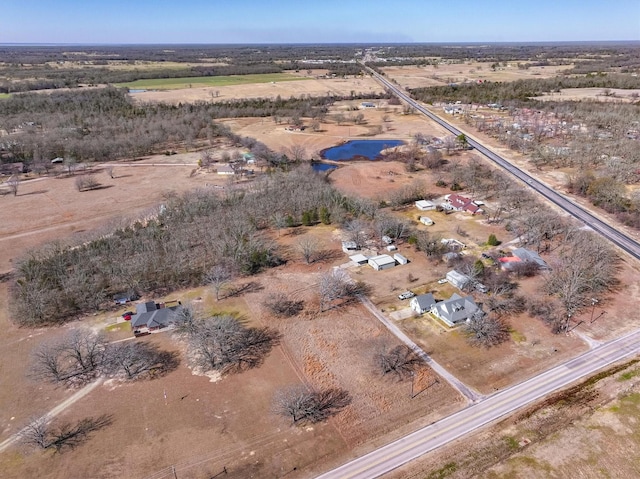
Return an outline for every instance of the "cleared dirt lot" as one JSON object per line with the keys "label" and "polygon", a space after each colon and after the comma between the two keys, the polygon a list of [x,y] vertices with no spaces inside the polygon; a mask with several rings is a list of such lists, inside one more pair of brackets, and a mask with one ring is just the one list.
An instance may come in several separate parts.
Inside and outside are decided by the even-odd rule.
{"label": "cleared dirt lot", "polygon": [[430,65],[419,67],[413,65],[393,67],[383,67],[382,71],[390,78],[394,79],[403,87],[415,88],[444,85],[450,83],[458,83],[481,80],[506,82],[530,78],[548,78],[556,76],[560,72],[572,68],[572,65],[537,67],[531,67],[527,69],[519,69],[516,63],[509,63],[507,67],[499,66],[494,72],[491,68],[491,63],[485,62],[468,62],[464,63],[441,63],[436,66]]}

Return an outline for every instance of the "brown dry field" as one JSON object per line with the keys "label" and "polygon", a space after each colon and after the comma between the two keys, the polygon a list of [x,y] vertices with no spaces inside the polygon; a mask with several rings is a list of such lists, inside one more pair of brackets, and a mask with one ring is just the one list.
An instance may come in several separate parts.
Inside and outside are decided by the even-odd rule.
{"label": "brown dry field", "polygon": [[422,67],[411,65],[405,66],[383,67],[382,69],[389,78],[393,78],[403,87],[416,88],[434,86],[439,86],[450,83],[459,83],[480,80],[506,82],[532,78],[550,78],[565,70],[572,68],[572,65],[537,67],[531,67],[526,70],[517,69],[517,63],[509,63],[509,67],[500,67],[495,71],[491,71],[491,63],[483,62],[465,62],[467,63],[451,64],[441,63],[436,67],[429,65]]}
{"label": "brown dry field", "polygon": [[[123,384],[110,381],[63,413],[59,419],[69,421],[105,413],[113,415],[113,425],[95,433],[87,443],[74,450],[55,455],[29,451],[21,446],[12,448],[0,457],[0,467],[8,478],[37,477],[145,477],[159,470],[153,477],[171,477],[171,465],[175,465],[180,477],[209,477],[227,468],[229,477],[304,477],[347,460],[354,451],[363,451],[453,412],[463,405],[461,398],[443,381],[434,384],[435,375],[427,368],[421,380],[428,390],[411,400],[411,383],[378,376],[372,368],[372,358],[382,345],[393,347],[398,341],[360,305],[348,306],[320,315],[315,312],[315,286],[319,275],[333,263],[304,265],[295,258],[295,243],[308,234],[316,236],[329,252],[334,264],[344,262],[337,235],[331,227],[316,227],[307,232],[301,228],[293,234],[280,236],[285,253],[292,255],[290,263],[252,279],[260,283],[262,289],[241,297],[232,297],[216,302],[211,292],[202,289],[172,293],[169,297],[190,300],[204,313],[233,312],[250,324],[275,326],[283,335],[281,345],[274,350],[261,367],[211,383],[208,378],[191,374],[183,362],[177,371],[154,381]],[[3,376],[17,387],[3,389],[1,422],[6,425],[0,440],[14,432],[32,416],[42,413],[71,393],[24,379],[30,348],[55,332],[41,330],[32,341],[33,331],[16,329],[4,317],[2,322],[7,331],[3,339]],[[336,417],[322,424],[311,427],[291,427],[288,421],[275,415],[272,410],[272,398],[276,389],[301,382],[318,387],[337,386],[350,390],[354,402]],[[265,296],[275,291],[287,291],[291,297],[305,300],[310,311],[299,318],[283,320],[270,317],[260,306]],[[140,339],[158,343],[165,349],[181,351],[180,345],[167,332]],[[84,319],[81,323],[95,328],[105,327],[117,313]],[[110,337],[117,340],[127,333],[115,332]],[[76,323],[58,329],[55,334],[80,324]],[[20,401],[25,397],[37,397],[33,402]]]}
{"label": "brown dry field", "polygon": [[638,100],[638,95],[640,95],[640,89],[608,89],[609,95],[604,94],[607,89],[599,88],[570,88],[566,89],[561,89],[560,92],[548,93],[541,96],[535,97],[533,99],[544,101],[572,101],[593,100],[603,102],[615,102],[630,103]]}
{"label": "brown dry field", "polygon": [[528,408],[492,426],[426,455],[388,474],[388,479],[417,479],[434,478],[461,479],[480,478],[487,479],[606,478],[638,478],[637,448],[640,444],[636,426],[640,417],[640,369],[637,364],[628,364],[623,370],[599,381],[593,390],[588,387],[580,400],[566,402],[560,393],[558,403]]}
{"label": "brown dry field", "polygon": [[[2,200],[6,206],[0,211],[0,222],[3,226],[0,241],[3,251],[0,261],[0,273],[9,270],[12,258],[17,258],[29,249],[55,239],[62,239],[110,224],[118,224],[122,221],[137,217],[145,211],[161,205],[164,195],[172,191],[180,192],[218,182],[222,184],[224,180],[216,175],[191,174],[197,166],[191,157],[182,160],[192,166],[129,166],[123,163],[112,163],[116,179],[111,179],[108,174],[96,167],[97,177],[103,188],[79,193],[75,186],[75,178],[66,176],[44,177],[22,182],[16,197],[4,196]],[[175,156],[169,157],[159,156],[145,160],[156,164],[178,161]]]}
{"label": "brown dry field", "polygon": [[[313,70],[310,75],[305,69],[291,74],[293,76],[307,77],[303,80],[268,83],[259,83],[251,84],[179,89],[160,91],[151,91],[136,93],[131,96],[138,102],[159,102],[171,103],[203,101],[216,102],[224,102],[243,98],[264,98],[275,99],[278,95],[285,99],[292,96],[299,97],[303,95],[322,96],[329,94],[337,96],[348,96],[353,91],[364,94],[375,93],[380,93],[384,91],[380,84],[370,77],[358,78],[336,78],[328,79],[315,77],[325,74],[327,70]],[[214,95],[218,92],[218,96]]]}

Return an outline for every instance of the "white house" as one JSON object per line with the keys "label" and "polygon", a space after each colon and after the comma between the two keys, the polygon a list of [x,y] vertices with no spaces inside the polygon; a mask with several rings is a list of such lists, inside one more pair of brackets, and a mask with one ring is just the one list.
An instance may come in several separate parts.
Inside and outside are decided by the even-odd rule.
{"label": "white house", "polygon": [[368,264],[374,269],[379,271],[380,270],[388,269],[393,267],[396,265],[396,261],[389,255],[384,254],[382,255],[375,256],[368,259]]}
{"label": "white house", "polygon": [[403,265],[408,263],[408,259],[401,254],[399,253],[395,253],[393,257],[396,262],[400,265]]}
{"label": "white house", "polygon": [[468,276],[458,272],[453,269],[446,274],[446,278],[448,282],[459,289],[463,289],[468,283],[472,281]]}
{"label": "white house", "polygon": [[436,210],[436,205],[430,201],[424,200],[420,200],[415,202],[415,204],[416,208],[422,211]]}
{"label": "white house", "polygon": [[433,220],[428,217],[424,216],[419,217],[419,221],[423,224],[427,226],[430,226],[434,224]]}
{"label": "white house", "polygon": [[431,293],[427,293],[413,297],[410,303],[410,308],[418,314],[422,314],[430,310],[436,303],[435,299]]}
{"label": "white house", "polygon": [[235,173],[234,169],[229,165],[225,164],[221,164],[216,167],[217,174],[220,175],[234,175]]}
{"label": "white house", "polygon": [[436,303],[432,306],[430,310],[433,315],[440,319],[448,325],[452,327],[459,323],[470,319],[479,309],[471,296],[465,297],[464,298],[454,293],[449,300]]}

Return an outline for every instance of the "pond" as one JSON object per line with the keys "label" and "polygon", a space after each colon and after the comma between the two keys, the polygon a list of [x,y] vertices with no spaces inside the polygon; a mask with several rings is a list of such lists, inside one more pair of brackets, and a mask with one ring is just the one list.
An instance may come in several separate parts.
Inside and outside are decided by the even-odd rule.
{"label": "pond", "polygon": [[337,166],[335,165],[324,163],[323,163],[316,162],[311,164],[313,170],[317,172],[325,172],[337,168]]}
{"label": "pond", "polygon": [[322,157],[329,160],[337,161],[341,161],[359,159],[363,159],[376,160],[381,158],[380,154],[382,150],[395,147],[405,143],[400,140],[353,140],[342,144],[322,151]]}

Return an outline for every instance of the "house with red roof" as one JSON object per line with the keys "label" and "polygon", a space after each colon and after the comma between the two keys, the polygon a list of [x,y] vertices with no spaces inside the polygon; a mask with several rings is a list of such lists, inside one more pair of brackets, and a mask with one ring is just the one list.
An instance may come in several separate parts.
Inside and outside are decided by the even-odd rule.
{"label": "house with red roof", "polygon": [[455,211],[464,211],[473,214],[482,213],[483,211],[478,204],[470,199],[457,194],[450,194],[445,196],[446,203],[450,206],[445,209],[451,209]]}

